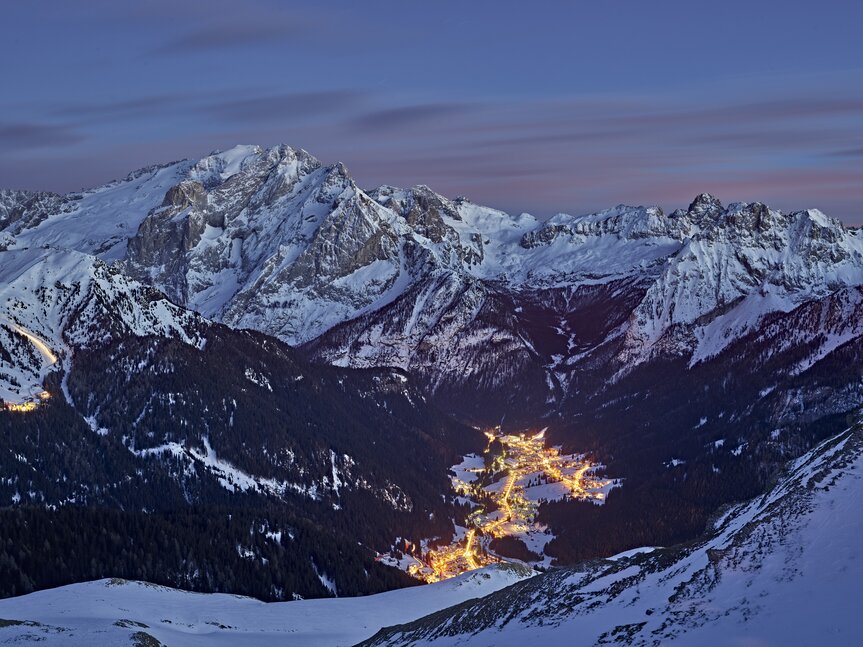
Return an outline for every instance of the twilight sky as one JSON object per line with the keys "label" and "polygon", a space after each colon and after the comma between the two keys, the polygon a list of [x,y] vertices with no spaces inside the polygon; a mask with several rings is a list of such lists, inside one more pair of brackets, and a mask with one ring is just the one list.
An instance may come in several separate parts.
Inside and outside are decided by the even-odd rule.
{"label": "twilight sky", "polygon": [[700,191],[712,192],[725,202],[759,200],[788,210],[815,206],[854,225],[863,223],[863,3],[841,0],[605,1],[332,1],[60,1],[4,2],[0,27],[0,187],[66,191],[99,184],[151,163],[201,155],[239,143],[288,144],[306,149],[326,163],[343,160],[361,186],[427,184],[440,192],[512,211],[528,211],[542,217],[561,211],[576,215],[622,203],[683,207]]}

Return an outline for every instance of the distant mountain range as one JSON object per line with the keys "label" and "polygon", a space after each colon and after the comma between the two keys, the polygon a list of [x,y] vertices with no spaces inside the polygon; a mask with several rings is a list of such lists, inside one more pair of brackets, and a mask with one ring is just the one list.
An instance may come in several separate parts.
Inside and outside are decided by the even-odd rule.
{"label": "distant mountain range", "polygon": [[[501,386],[517,381],[533,387],[531,415],[556,409],[567,399],[576,369],[605,351],[617,377],[658,356],[685,357],[689,366],[708,360],[756,329],[766,314],[790,312],[805,302],[827,297],[841,288],[863,284],[863,236],[813,209],[784,215],[760,203],[723,206],[711,195],[700,194],[688,208],[665,215],[659,207],[619,207],[586,216],[559,215],[544,222],[527,215],[514,216],[461,199],[449,200],[425,187],[360,189],[342,164],[326,166],[304,151],[281,146],[270,149],[242,146],[195,161],[185,161],[139,170],[124,179],[85,193],[62,195],[5,191],[0,198],[0,245],[7,250],[49,246],[81,252],[118,265],[129,276],[162,291],[171,301],[235,328],[254,328],[294,345],[307,345],[315,357],[341,366],[395,366],[419,377],[431,393],[486,392],[497,407]],[[496,415],[492,406],[476,415]],[[831,350],[821,344],[818,356]]]}
{"label": "distant mountain range", "polygon": [[[863,235],[813,209],[785,214],[760,203],[724,205],[707,193],[670,215],[655,207],[617,207],[595,214],[536,219],[441,196],[427,187],[360,189],[342,164],[326,166],[301,149],[241,146],[200,159],[149,167],[94,190],[65,194],[0,191],[0,396],[11,410],[0,413],[9,451],[0,455],[0,502],[26,506],[98,506],[165,515],[184,506],[261,506],[257,526],[273,504],[285,515],[281,545],[290,528],[310,524],[302,552],[306,579],[234,589],[269,599],[328,593],[320,572],[336,572],[339,550],[351,553],[337,590],[365,593],[406,582],[373,559],[397,538],[447,537],[456,515],[446,469],[484,440],[469,426],[549,427],[547,436],[570,451],[595,453],[623,483],[603,507],[565,502],[544,505],[539,518],[556,533],[546,552],[563,564],[643,545],[668,545],[697,535],[718,506],[761,493],[784,464],[845,427],[863,399]],[[224,591],[231,581],[255,579],[243,564],[269,558],[240,551],[235,572],[165,575],[161,583]],[[314,537],[338,536],[326,557],[313,554]]]}

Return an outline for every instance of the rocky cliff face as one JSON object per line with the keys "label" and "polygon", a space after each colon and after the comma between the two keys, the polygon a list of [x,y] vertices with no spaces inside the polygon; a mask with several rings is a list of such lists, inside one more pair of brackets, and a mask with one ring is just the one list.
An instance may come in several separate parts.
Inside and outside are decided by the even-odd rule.
{"label": "rocky cliff face", "polygon": [[244,147],[203,159],[188,170],[187,179],[169,190],[162,204],[148,214],[129,243],[126,259],[128,272],[161,287],[176,300],[233,326],[259,328],[293,343],[303,342],[374,303],[390,289],[401,271],[401,242],[395,218],[358,189],[341,164],[325,167],[307,153],[281,146],[267,151],[258,148]]}
{"label": "rocky cliff face", "polygon": [[56,214],[63,203],[62,197],[54,193],[21,191],[2,189],[0,193],[0,228],[5,234],[0,240],[0,245],[13,241],[12,232],[37,225],[50,214]]}
{"label": "rocky cliff face", "polygon": [[761,316],[772,311],[789,311],[806,300],[827,295],[841,287],[863,283],[863,238],[815,210],[785,214],[770,209],[764,204],[734,204],[725,209],[708,196],[699,196],[686,212],[673,213],[671,217],[684,222],[687,234],[680,249],[650,288],[634,313],[634,326],[628,331],[625,359],[638,361],[653,352],[682,353],[695,363],[720,352],[725,345],[756,326]]}

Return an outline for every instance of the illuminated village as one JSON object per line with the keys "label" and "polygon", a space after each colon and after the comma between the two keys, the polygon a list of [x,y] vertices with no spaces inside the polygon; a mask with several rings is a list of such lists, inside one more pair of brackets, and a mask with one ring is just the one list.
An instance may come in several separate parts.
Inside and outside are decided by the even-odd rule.
{"label": "illuminated village", "polygon": [[489,546],[496,538],[513,537],[535,546],[537,540],[544,545],[550,538],[535,520],[539,504],[544,500],[586,500],[601,503],[617,482],[597,478],[594,473],[600,466],[591,463],[582,456],[562,455],[558,447],[545,447],[544,431],[533,434],[503,435],[498,430],[486,432],[488,443],[484,456],[470,456],[453,468],[456,473],[453,482],[456,492],[465,500],[476,506],[467,519],[467,528],[460,531],[450,544],[419,552],[407,568],[410,574],[427,582],[436,582],[497,562],[510,560],[495,553]]}
{"label": "illuminated village", "polygon": [[4,401],[3,404],[8,411],[20,413],[24,413],[33,411],[38,407],[40,403],[48,400],[51,396],[49,392],[43,390],[38,394],[36,399],[27,400],[23,402],[19,403]]}

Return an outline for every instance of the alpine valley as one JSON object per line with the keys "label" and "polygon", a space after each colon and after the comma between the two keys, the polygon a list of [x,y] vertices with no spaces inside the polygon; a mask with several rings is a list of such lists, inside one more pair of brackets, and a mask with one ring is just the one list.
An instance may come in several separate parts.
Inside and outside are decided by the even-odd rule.
{"label": "alpine valley", "polygon": [[[831,587],[812,578],[833,546],[837,563],[852,564],[854,525],[840,514],[859,498],[859,410],[863,402],[863,235],[815,209],[785,213],[761,203],[723,203],[706,192],[678,211],[620,205],[598,213],[537,219],[438,195],[428,187],[360,189],[342,164],[326,166],[306,152],[283,145],[268,149],[250,146],[146,168],[93,190],[65,194],[0,190],[0,596],[29,596],[0,603],[0,640],[37,639],[55,626],[85,642],[104,620],[118,644],[151,625],[166,644],[187,644],[160,605],[205,604],[200,597],[167,588],[246,595],[270,602],[376,594],[333,612],[375,618],[362,629],[340,627],[338,641],[378,644],[507,644],[496,631],[509,624],[508,640],[538,638],[557,645],[577,631],[588,644],[657,644],[679,639],[701,645],[728,629],[713,607],[728,608],[776,641],[775,609],[799,587]],[[211,595],[223,616],[211,627],[185,617],[190,636],[217,632],[225,644],[256,644],[246,607],[278,643],[278,606]],[[54,611],[80,595],[110,599],[115,589],[121,601],[78,625],[60,622]],[[484,566],[485,570],[401,593],[406,613],[382,613],[395,589],[451,577]],[[318,613],[325,601],[304,601],[285,614]],[[841,536],[831,543],[816,533],[820,523],[834,525]],[[149,609],[150,615],[120,614],[120,604]],[[145,580],[159,587],[108,580],[104,579]]]}

